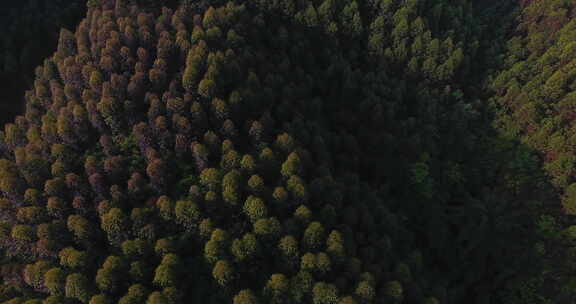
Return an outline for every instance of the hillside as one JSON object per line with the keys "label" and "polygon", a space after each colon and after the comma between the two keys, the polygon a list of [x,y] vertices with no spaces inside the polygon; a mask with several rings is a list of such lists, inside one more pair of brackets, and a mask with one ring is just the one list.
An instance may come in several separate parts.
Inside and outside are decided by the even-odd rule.
{"label": "hillside", "polygon": [[[25,111],[6,124],[0,135],[0,279],[0,304],[67,303],[262,303],[366,304],[371,303],[437,304],[442,303],[568,303],[574,293],[572,205],[576,204],[569,139],[571,74],[571,1],[523,3],[497,2],[478,5],[466,0],[354,0],[164,1],[88,0],[86,14],[74,30],[59,29],[56,52],[35,69],[33,85],[25,94]],[[557,108],[557,112],[537,112],[540,107]]]}

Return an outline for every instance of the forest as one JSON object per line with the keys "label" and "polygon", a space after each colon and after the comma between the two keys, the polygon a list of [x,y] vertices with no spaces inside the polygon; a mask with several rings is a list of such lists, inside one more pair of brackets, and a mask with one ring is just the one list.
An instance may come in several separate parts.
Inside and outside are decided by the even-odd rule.
{"label": "forest", "polygon": [[519,0],[495,1],[448,0],[21,0],[0,4],[0,108],[0,304],[296,304],[573,304],[576,298],[576,0]]}

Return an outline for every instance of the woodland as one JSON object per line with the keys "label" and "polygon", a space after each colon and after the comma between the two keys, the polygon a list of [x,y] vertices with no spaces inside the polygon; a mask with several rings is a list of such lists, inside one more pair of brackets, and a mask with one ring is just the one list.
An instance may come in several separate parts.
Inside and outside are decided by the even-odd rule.
{"label": "woodland", "polygon": [[103,0],[71,1],[26,0],[0,9],[0,111],[0,304],[294,304],[570,304],[576,302],[576,0],[162,0]]}

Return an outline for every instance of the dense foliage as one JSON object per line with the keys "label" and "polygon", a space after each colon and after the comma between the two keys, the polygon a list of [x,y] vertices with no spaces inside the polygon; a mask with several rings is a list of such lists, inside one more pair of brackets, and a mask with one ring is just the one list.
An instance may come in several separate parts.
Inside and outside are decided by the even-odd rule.
{"label": "dense foliage", "polygon": [[573,254],[574,250],[574,217],[576,213],[575,144],[576,135],[574,126],[576,97],[574,92],[576,71],[576,34],[575,3],[571,1],[556,1],[525,1],[519,17],[519,22],[511,35],[502,58],[502,67],[489,81],[490,88],[494,94],[492,102],[498,113],[495,125],[508,137],[518,138],[528,146],[540,152],[543,160],[543,167],[552,183],[561,195],[562,209],[565,215],[562,219],[563,226],[567,227],[563,234],[569,243],[563,246],[570,248],[562,255],[558,256],[553,266],[560,270],[555,272],[558,286],[568,282],[564,289],[574,292],[576,288],[574,276]]}
{"label": "dense foliage", "polygon": [[74,31],[60,29],[57,51],[36,68],[33,88],[25,93],[26,109],[0,132],[0,247],[2,251],[0,302],[7,303],[296,303],[332,304],[359,303],[552,303],[571,291],[552,283],[562,267],[550,263],[571,250],[557,249],[567,244],[561,236],[574,236],[574,228],[561,235],[554,191],[539,168],[538,147],[515,141],[491,127],[492,118],[483,79],[499,68],[495,57],[507,32],[498,30],[510,19],[493,17],[489,12],[512,13],[507,5],[498,4],[476,7],[466,0],[355,0],[163,1],[158,1],[88,0],[86,16]]}

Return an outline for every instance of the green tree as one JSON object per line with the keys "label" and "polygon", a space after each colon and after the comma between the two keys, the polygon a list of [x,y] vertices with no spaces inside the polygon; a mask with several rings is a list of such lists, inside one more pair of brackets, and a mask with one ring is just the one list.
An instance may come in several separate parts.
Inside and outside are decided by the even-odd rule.
{"label": "green tree", "polygon": [[272,274],[266,285],[265,289],[265,293],[268,293],[272,303],[284,303],[288,297],[289,287],[289,279],[285,275],[280,273],[275,273],[277,274]]}
{"label": "green tree", "polygon": [[179,267],[181,267],[181,263],[180,259],[177,255],[173,254],[166,254],[162,259],[162,261],[155,271],[153,282],[154,284],[164,288],[174,286],[177,284],[179,277]]}
{"label": "green tree", "polygon": [[311,250],[318,250],[325,243],[326,239],[326,235],[325,229],[320,222],[311,222],[306,229],[303,236],[302,241],[304,245],[307,248]]}
{"label": "green tree", "polygon": [[282,175],[287,178],[293,175],[297,175],[299,176],[303,174],[303,169],[302,164],[300,158],[296,152],[291,152],[286,160],[282,165],[281,170]]}
{"label": "green tree", "polygon": [[346,254],[345,250],[344,243],[341,233],[335,230],[333,230],[328,236],[326,243],[327,252],[331,256],[333,260],[340,262],[344,260]]}
{"label": "green tree", "polygon": [[247,289],[242,289],[238,294],[234,296],[233,300],[233,304],[257,304],[259,303],[258,299],[251,290]]}
{"label": "green tree", "polygon": [[255,234],[260,236],[266,239],[273,239],[279,236],[282,228],[278,220],[274,216],[269,218],[261,218],[253,223],[253,230]]}
{"label": "green tree", "polygon": [[220,172],[218,169],[214,168],[206,168],[208,169],[204,169],[200,175],[200,180],[201,184],[207,187],[212,191],[215,191],[220,184],[221,182]]}
{"label": "green tree", "polygon": [[247,174],[249,174],[253,173],[256,168],[255,160],[254,159],[250,154],[247,154],[243,156],[240,162],[240,164],[241,170]]}
{"label": "green tree", "polygon": [[366,303],[370,303],[373,302],[376,296],[376,292],[375,289],[370,282],[365,281],[361,281],[357,286],[355,290],[355,294],[363,301]]}
{"label": "green tree", "polygon": [[146,304],[173,304],[173,303],[169,297],[158,291],[154,291],[149,295],[147,299]]}
{"label": "green tree", "polygon": [[250,195],[246,200],[244,204],[243,210],[246,215],[253,223],[260,219],[267,218],[268,210],[265,203],[261,198]]}
{"label": "green tree", "polygon": [[65,291],[65,296],[71,298],[75,298],[79,300],[83,303],[87,303],[90,299],[92,295],[91,287],[89,281],[83,274],[78,273],[74,273],[66,276]]}
{"label": "green tree", "polygon": [[338,292],[337,288],[333,285],[328,283],[322,282],[315,283],[312,291],[313,297],[313,304],[322,304],[337,303],[338,299]]}
{"label": "green tree", "polygon": [[233,266],[226,260],[220,260],[215,263],[212,273],[212,274],[217,283],[222,286],[228,286],[235,276],[235,274]]}
{"label": "green tree", "polygon": [[279,244],[278,242],[278,247],[283,257],[287,261],[293,263],[297,262],[299,255],[299,250],[298,243],[295,237],[291,235],[287,235],[280,239]]}
{"label": "green tree", "polygon": [[176,221],[180,224],[189,229],[198,225],[201,219],[201,215],[199,207],[193,201],[187,200],[180,200],[176,202],[175,213]]}
{"label": "green tree", "polygon": [[88,304],[112,304],[112,301],[109,296],[108,296],[104,294],[99,294],[94,296],[90,299],[90,300]]}
{"label": "green tree", "polygon": [[64,295],[65,286],[66,278],[66,273],[60,268],[56,267],[47,271],[44,276],[44,284],[49,291],[51,295],[58,296]]}
{"label": "green tree", "polygon": [[240,183],[241,175],[238,170],[234,169],[227,173],[224,177],[222,181],[222,186],[223,190],[222,194],[223,200],[232,205],[237,205],[239,201],[241,193],[240,190]]}

